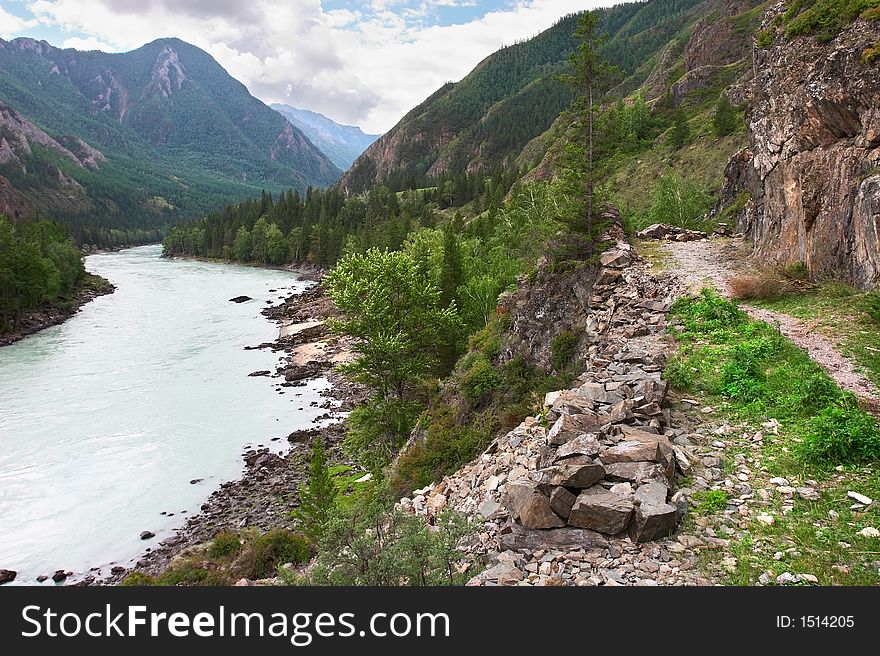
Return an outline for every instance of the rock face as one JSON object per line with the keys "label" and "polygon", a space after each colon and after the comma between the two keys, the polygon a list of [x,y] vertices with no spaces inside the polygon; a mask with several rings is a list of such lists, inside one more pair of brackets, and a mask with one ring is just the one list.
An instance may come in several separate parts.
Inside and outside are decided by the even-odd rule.
{"label": "rock face", "polygon": [[[784,262],[804,261],[814,275],[832,276],[864,289],[880,286],[880,84],[877,63],[863,64],[862,53],[880,40],[880,22],[859,20],[829,43],[821,43],[812,37],[787,38],[779,31],[770,47],[756,50],[754,83],[747,118],[751,145],[732,159],[728,167],[721,203],[729,207],[736,199],[750,198],[740,217],[740,229],[752,238],[757,256]],[[771,21],[784,9],[779,3],[764,16],[764,30],[776,30]]]}
{"label": "rock face", "polygon": [[10,570],[0,569],[0,585],[2,585],[13,581],[17,577],[17,572]]}

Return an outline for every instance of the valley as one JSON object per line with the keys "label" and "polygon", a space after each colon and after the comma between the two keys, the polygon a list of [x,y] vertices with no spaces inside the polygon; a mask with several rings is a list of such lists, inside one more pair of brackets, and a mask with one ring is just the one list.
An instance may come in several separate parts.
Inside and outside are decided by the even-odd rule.
{"label": "valley", "polygon": [[[563,17],[535,36],[503,47],[429,95],[380,136],[285,103],[262,104],[205,52],[177,39],[160,39],[126,54],[82,53],[23,38],[0,42],[0,212],[0,255],[18,258],[0,272],[0,310],[7,343],[29,331],[28,313],[66,303],[86,279],[76,250],[162,241],[162,245],[86,257],[87,269],[117,286],[63,323],[0,349],[0,405],[0,428],[11,446],[22,436],[83,458],[111,456],[155,487],[97,543],[79,548],[70,567],[79,583],[133,586],[711,586],[878,585],[880,536],[880,152],[877,74],[880,14],[879,0],[648,0]],[[51,570],[49,547],[84,524],[95,493],[78,475],[5,444],[0,474],[24,495],[7,512],[30,508],[28,481],[57,477],[82,504],[43,513],[1,545],[0,567],[21,570],[17,582]],[[77,407],[40,407],[44,389],[56,389],[63,370],[84,378]],[[171,492],[156,494],[162,465],[175,469],[175,520],[150,518]],[[93,484],[108,486],[103,514],[126,504],[119,477],[100,470]],[[39,566],[18,556],[42,532],[50,532]],[[120,395],[95,410],[92,384]],[[157,540],[139,552],[135,522]]]}

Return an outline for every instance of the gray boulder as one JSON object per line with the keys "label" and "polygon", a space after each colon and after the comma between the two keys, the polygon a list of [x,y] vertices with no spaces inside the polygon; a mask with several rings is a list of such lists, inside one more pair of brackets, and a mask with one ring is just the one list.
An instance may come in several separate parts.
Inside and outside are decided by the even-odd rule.
{"label": "gray boulder", "polygon": [[634,508],[633,498],[627,495],[613,492],[598,486],[583,491],[578,497],[569,516],[569,524],[576,527],[594,530],[601,533],[611,535],[617,535],[626,529],[630,521]]}

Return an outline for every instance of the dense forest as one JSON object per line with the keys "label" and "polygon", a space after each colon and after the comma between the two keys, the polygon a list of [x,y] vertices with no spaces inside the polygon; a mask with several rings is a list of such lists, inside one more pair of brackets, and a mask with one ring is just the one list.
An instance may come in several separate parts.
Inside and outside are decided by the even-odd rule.
{"label": "dense forest", "polygon": [[320,267],[327,267],[335,263],[346,250],[363,251],[375,247],[399,250],[410,233],[418,228],[433,228],[445,219],[445,214],[467,206],[469,213],[497,212],[511,188],[523,172],[510,165],[497,167],[491,174],[461,172],[424,180],[425,188],[396,193],[383,186],[376,186],[362,196],[347,197],[338,189],[321,190],[309,189],[304,195],[293,189],[282,193],[276,198],[265,190],[260,198],[228,206],[189,224],[173,228],[164,241],[164,253],[169,256],[194,256],[272,265],[308,262]]}
{"label": "dense forest", "polygon": [[23,313],[44,303],[56,301],[73,290],[86,274],[81,255],[64,227],[54,222],[44,220],[17,224],[4,215],[0,215],[0,334],[14,330]]}

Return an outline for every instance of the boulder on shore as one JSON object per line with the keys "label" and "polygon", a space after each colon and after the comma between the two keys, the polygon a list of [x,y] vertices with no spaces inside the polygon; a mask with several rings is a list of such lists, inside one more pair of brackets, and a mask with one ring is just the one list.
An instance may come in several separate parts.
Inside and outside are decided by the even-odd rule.
{"label": "boulder on shore", "polygon": [[13,581],[17,577],[17,572],[12,570],[0,569],[0,585],[2,585]]}

